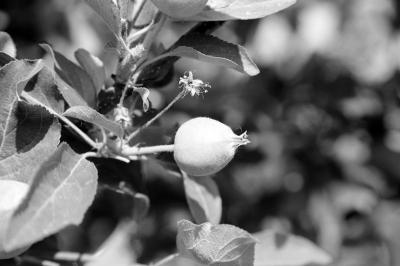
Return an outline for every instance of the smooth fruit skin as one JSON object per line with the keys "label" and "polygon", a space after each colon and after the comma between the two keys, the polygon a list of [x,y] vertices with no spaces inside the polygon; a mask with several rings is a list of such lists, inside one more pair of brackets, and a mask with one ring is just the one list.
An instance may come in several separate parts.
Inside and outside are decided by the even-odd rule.
{"label": "smooth fruit skin", "polygon": [[235,154],[237,147],[247,144],[249,142],[246,138],[247,135],[238,136],[226,125],[216,120],[205,117],[197,117],[186,122],[180,126],[175,136],[174,147],[174,158],[180,169],[193,176],[206,176],[211,175],[219,171],[227,165],[231,161]]}
{"label": "smooth fruit skin", "polygon": [[152,0],[155,6],[161,11],[171,17],[181,19],[187,18],[195,15],[201,12],[205,7],[208,1],[209,0]]}

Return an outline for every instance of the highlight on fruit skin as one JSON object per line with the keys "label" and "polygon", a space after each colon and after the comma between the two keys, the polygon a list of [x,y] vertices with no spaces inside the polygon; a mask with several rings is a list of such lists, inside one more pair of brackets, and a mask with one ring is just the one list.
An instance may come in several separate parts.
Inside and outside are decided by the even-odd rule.
{"label": "highlight on fruit skin", "polygon": [[176,162],[180,169],[192,176],[208,176],[216,173],[225,167],[233,158],[238,147],[249,143],[246,132],[240,135],[235,134],[230,127],[216,120],[206,117],[197,117],[187,121],[180,126],[175,136],[174,145],[174,157]]}
{"label": "highlight on fruit skin", "polygon": [[196,15],[202,11],[203,11],[207,4],[208,0],[152,0],[153,3],[160,11],[173,18],[182,19],[190,17]]}

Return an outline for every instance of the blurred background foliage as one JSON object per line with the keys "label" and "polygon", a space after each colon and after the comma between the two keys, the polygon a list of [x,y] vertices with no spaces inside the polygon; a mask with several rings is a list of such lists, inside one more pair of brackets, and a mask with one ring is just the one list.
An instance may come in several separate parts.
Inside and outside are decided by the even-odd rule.
{"label": "blurred background foliage", "polygon": [[[227,22],[214,33],[222,39],[245,46],[262,71],[258,76],[250,78],[242,74],[208,64],[185,59],[177,63],[172,81],[165,86],[149,88],[153,108],[158,109],[167,103],[178,93],[177,82],[182,73],[189,70],[198,78],[208,82],[213,86],[204,97],[184,99],[162,118],[155,133],[142,141],[150,144],[165,141],[159,128],[172,132],[176,125],[193,116],[208,116],[218,119],[232,127],[237,133],[248,130],[252,143],[238,152],[233,162],[215,177],[223,199],[223,223],[230,223],[252,232],[268,228],[302,235],[314,241],[336,258],[334,265],[400,265],[400,104],[400,3],[394,0],[300,0],[295,5],[279,13],[260,20]],[[36,44],[47,42],[71,59],[76,48],[84,48],[102,58],[111,73],[115,63],[104,45],[113,38],[103,23],[81,0],[1,0],[0,5],[0,30],[5,30],[12,36],[17,46],[19,58],[40,58],[44,53]],[[151,211],[140,225],[134,245],[139,261],[148,262],[173,252],[175,248],[176,222],[183,218],[191,218],[186,204],[181,181],[152,159],[141,164],[117,164],[102,171],[102,178],[120,180],[131,183],[135,189],[149,195],[151,202]],[[105,190],[88,213],[83,226],[67,228],[54,239],[59,248],[66,250],[94,251],[110,233],[121,218],[126,216],[133,207],[130,199]],[[159,41],[167,47],[193,24],[170,21],[160,34]]]}

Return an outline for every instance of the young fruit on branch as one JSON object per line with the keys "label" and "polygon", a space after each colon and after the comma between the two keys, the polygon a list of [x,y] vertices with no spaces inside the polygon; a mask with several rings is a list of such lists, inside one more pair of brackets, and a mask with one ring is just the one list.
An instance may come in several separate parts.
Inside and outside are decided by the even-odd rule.
{"label": "young fruit on branch", "polygon": [[174,158],[180,169],[193,176],[205,176],[213,174],[219,171],[227,165],[232,159],[238,147],[249,143],[246,132],[241,135],[237,135],[226,125],[216,120],[205,117],[197,117],[186,122],[180,126],[175,136],[174,147]]}
{"label": "young fruit on branch", "polygon": [[208,1],[209,0],[152,0],[155,6],[161,11],[169,16],[174,18],[181,19],[187,18],[195,15],[201,12],[205,7]]}

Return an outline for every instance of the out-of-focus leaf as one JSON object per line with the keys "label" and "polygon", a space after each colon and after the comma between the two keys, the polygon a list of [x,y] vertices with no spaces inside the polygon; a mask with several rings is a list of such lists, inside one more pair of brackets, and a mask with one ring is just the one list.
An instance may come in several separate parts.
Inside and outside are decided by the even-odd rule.
{"label": "out-of-focus leaf", "polygon": [[[47,160],[56,149],[60,139],[60,134],[61,128],[59,123],[45,111],[47,116],[36,116],[36,111],[31,109],[45,109],[38,106],[30,106],[28,104],[20,102],[23,104],[29,106],[25,111],[29,112],[29,116],[25,117],[32,122],[32,124],[36,125],[35,128],[25,129],[33,138],[39,141],[35,146],[28,151],[24,152],[15,152],[6,158],[0,160],[0,180],[9,179],[27,183],[31,182],[33,177],[40,167],[43,162]],[[41,139],[39,139],[41,128],[45,128],[47,132],[45,136]],[[54,121],[48,129],[47,125],[48,121],[47,122],[48,117],[52,119],[49,121]],[[21,126],[17,126],[18,129]]]}
{"label": "out-of-focus leaf", "polygon": [[192,223],[186,220],[182,220],[178,222],[177,246],[179,253],[183,256],[185,256],[205,265],[220,266],[224,265],[235,266],[249,266],[253,265],[254,257],[255,239],[247,232],[234,226],[225,224],[213,225],[209,223],[205,223],[198,225]]}
{"label": "out-of-focus leaf", "polygon": [[330,263],[331,259],[329,255],[310,241],[301,237],[266,230],[252,235],[259,241],[256,245],[255,250],[255,255],[254,266],[287,266],[316,265],[326,265]]}
{"label": "out-of-focus leaf", "polygon": [[214,180],[210,177],[200,177],[202,178],[191,177],[183,172],[183,177],[185,193],[188,204],[191,212],[196,222],[199,223],[209,222],[213,224],[218,224],[220,221],[222,213],[222,201],[220,197],[218,188]]}
{"label": "out-of-focus leaf", "polygon": [[255,19],[264,17],[282,10],[290,6],[296,2],[296,0],[247,0],[225,1],[216,0],[214,1],[209,1],[206,9],[193,17],[185,18],[185,20],[196,21],[211,21],[232,20],[241,19],[239,20]]}
{"label": "out-of-focus leaf", "polygon": [[80,67],[65,57],[65,56],[58,52],[53,50],[48,44],[39,44],[53,59],[55,72],[64,80],[66,84],[72,87],[72,90],[62,82],[59,83],[65,86],[60,86],[60,91],[68,103],[72,100],[72,105],[79,105],[75,102],[81,100],[74,94],[73,90],[76,90],[88,105],[94,107],[96,104],[97,99],[97,94],[96,89],[91,79],[87,73]]}
{"label": "out-of-focus leaf", "polygon": [[159,59],[163,59],[167,57],[171,57],[175,56],[191,58],[217,65],[232,68],[236,70],[247,74],[251,76],[257,75],[259,72],[258,68],[248,55],[244,47],[236,44],[229,43],[211,35],[193,33],[189,33],[181,37],[174,46],[174,48],[159,57]]}
{"label": "out-of-focus leaf", "polygon": [[[37,73],[43,66],[41,61],[31,61],[21,60],[19,61],[13,61],[0,69],[0,160],[5,158],[14,153],[17,149],[17,129],[16,127],[18,123],[22,118],[18,120],[17,114],[18,104],[18,94],[22,91],[29,79]],[[34,137],[32,141],[36,141]],[[27,145],[30,143],[26,143],[23,145]]]}
{"label": "out-of-focus leaf", "polygon": [[111,265],[120,266],[125,266],[132,265],[136,261],[136,257],[133,250],[132,244],[132,237],[135,232],[136,225],[134,224],[126,222],[118,225],[111,235],[107,239],[102,245],[99,249],[97,253],[92,260],[88,261],[84,266],[107,266]]}
{"label": "out-of-focus leaf", "polygon": [[13,250],[31,244],[48,236],[71,224],[78,224],[82,221],[84,213],[91,204],[96,192],[97,184],[97,171],[93,164],[86,160],[85,156],[77,154],[65,143],[59,146],[57,150],[39,169],[30,185],[30,189],[24,200],[13,213],[8,222],[8,227],[4,235],[0,235],[0,239],[6,250]]}
{"label": "out-of-focus leaf", "polygon": [[116,36],[120,36],[121,28],[121,22],[120,11],[118,7],[113,0],[85,0],[86,3],[101,17],[109,28],[115,35]]}
{"label": "out-of-focus leaf", "polygon": [[90,77],[96,89],[97,94],[101,89],[102,89],[105,83],[106,79],[106,75],[104,65],[102,61],[97,57],[89,53],[87,50],[83,49],[79,49],[75,52],[75,56],[77,60],[82,67],[87,73]]}
{"label": "out-of-focus leaf", "polygon": [[122,137],[124,133],[122,126],[118,123],[108,119],[103,115],[99,113],[95,110],[87,106],[75,106],[66,110],[63,114],[65,116],[71,117],[82,120],[86,122],[91,123],[107,130],[116,134],[117,136]]}
{"label": "out-of-focus leaf", "polygon": [[150,206],[150,202],[149,198],[145,194],[139,193],[135,193],[134,198],[133,212],[133,216],[136,221],[139,221],[143,219],[147,214],[149,210]]}
{"label": "out-of-focus leaf", "polygon": [[9,34],[3,31],[0,31],[0,50],[1,52],[6,54],[13,58],[17,57],[16,56],[16,48],[14,43],[12,39]]}

